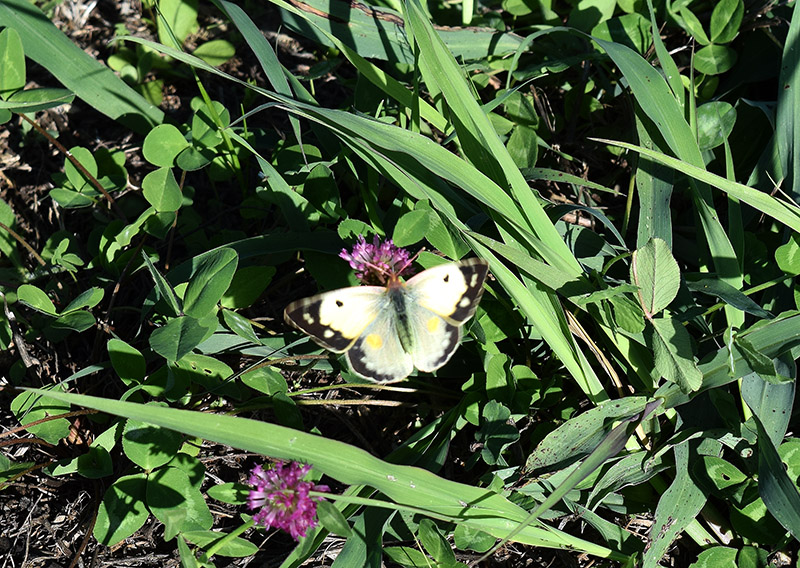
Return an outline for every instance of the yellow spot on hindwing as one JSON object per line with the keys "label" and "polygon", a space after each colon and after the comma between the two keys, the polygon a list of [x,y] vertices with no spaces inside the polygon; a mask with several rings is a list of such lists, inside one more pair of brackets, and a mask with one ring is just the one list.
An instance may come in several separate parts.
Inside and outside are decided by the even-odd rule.
{"label": "yellow spot on hindwing", "polygon": [[438,329],[440,320],[438,317],[432,317],[428,319],[426,327],[430,333],[433,333]]}
{"label": "yellow spot on hindwing", "polygon": [[383,340],[381,336],[377,334],[370,334],[365,338],[365,342],[371,349],[380,349],[383,344]]}

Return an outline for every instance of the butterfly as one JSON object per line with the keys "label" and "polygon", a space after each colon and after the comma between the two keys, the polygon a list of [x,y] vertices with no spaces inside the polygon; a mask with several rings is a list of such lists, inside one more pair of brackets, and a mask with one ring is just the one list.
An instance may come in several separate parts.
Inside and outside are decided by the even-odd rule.
{"label": "butterfly", "polygon": [[344,353],[351,369],[358,377],[381,383],[395,382],[406,378],[415,368],[430,373],[448,362],[460,343],[463,325],[474,315],[483,292],[483,285],[488,273],[488,262],[477,257],[461,261],[442,264],[423,271],[404,282],[391,274],[386,286],[355,286],[327,292],[291,303],[283,311],[286,322],[309,335],[316,343],[333,352]]}

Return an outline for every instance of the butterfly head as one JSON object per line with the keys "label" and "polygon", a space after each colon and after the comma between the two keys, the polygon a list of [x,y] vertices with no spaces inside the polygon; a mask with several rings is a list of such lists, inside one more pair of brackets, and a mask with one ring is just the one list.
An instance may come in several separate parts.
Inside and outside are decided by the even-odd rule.
{"label": "butterfly head", "polygon": [[358,240],[351,252],[344,248],[338,256],[348,261],[350,265],[356,272],[357,278],[366,284],[379,285],[385,285],[392,287],[401,285],[400,277],[410,275],[413,271],[411,264],[416,256],[411,257],[407,250],[394,245],[391,239],[383,241],[376,234],[372,243],[368,243],[363,235],[359,235]]}

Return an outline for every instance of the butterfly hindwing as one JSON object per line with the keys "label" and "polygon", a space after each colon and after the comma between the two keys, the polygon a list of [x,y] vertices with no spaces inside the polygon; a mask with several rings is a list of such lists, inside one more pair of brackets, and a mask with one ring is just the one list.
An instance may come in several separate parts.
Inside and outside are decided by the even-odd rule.
{"label": "butterfly hindwing", "polygon": [[461,327],[450,323],[443,318],[424,307],[418,306],[410,311],[408,322],[410,333],[413,339],[410,347],[410,351],[415,367],[422,371],[432,372],[446,364],[458,348],[462,335]]}
{"label": "butterfly hindwing", "polygon": [[347,352],[346,356],[351,369],[355,374],[363,378],[383,383],[398,381],[406,377],[413,371],[414,365],[412,355],[405,350],[398,334],[396,316],[392,309],[383,309]]}
{"label": "butterfly hindwing", "polygon": [[371,286],[356,286],[327,292],[291,303],[284,311],[284,317],[287,322],[310,336],[319,344],[329,350],[340,353],[348,350],[385,308],[386,301],[386,288]]}

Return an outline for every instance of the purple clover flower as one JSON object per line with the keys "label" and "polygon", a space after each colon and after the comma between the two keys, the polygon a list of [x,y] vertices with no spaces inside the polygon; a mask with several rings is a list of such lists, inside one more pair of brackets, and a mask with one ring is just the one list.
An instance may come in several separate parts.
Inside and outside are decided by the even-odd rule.
{"label": "purple clover flower", "polygon": [[305,536],[308,529],[316,526],[316,513],[317,503],[324,497],[308,495],[310,491],[330,491],[326,485],[317,485],[312,482],[302,480],[311,468],[311,465],[301,465],[296,462],[277,461],[270,469],[266,470],[260,465],[253,467],[248,483],[255,487],[248,496],[248,506],[250,510],[260,509],[253,516],[254,523],[269,528],[276,528],[287,532],[296,540]]}
{"label": "purple clover flower", "polygon": [[382,242],[379,236],[375,235],[371,244],[366,242],[364,235],[358,235],[358,242],[353,246],[352,253],[343,248],[339,256],[349,262],[350,266],[356,271],[357,278],[363,282],[385,284],[388,279],[395,279],[408,270],[411,261],[408,250],[394,246],[391,238]]}

